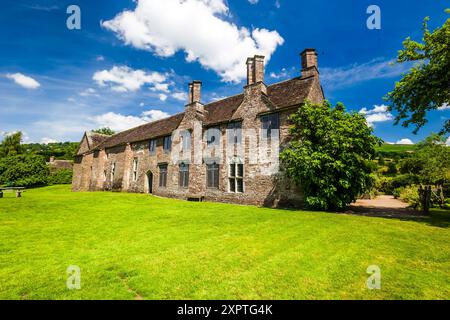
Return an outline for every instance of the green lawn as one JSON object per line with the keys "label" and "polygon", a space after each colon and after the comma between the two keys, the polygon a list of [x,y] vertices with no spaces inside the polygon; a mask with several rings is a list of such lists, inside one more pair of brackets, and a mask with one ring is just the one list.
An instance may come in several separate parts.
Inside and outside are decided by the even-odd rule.
{"label": "green lawn", "polygon": [[[281,210],[209,203],[192,203],[137,194],[103,193],[71,193],[67,185],[25,191],[23,198],[17,199],[10,193],[0,200],[0,299],[11,299],[267,299],[448,299],[450,295],[450,212],[434,212],[432,218],[415,221],[403,221],[396,219],[374,218],[315,212]],[[81,290],[67,290],[66,285],[66,270],[69,265],[78,265],[81,269]],[[379,265],[382,275],[381,290],[367,290],[366,285],[368,265]]]}

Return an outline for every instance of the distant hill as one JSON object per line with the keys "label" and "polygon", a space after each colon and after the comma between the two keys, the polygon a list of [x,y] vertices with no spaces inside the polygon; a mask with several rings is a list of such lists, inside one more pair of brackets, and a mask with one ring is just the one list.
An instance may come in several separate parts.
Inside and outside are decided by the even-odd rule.
{"label": "distant hill", "polygon": [[387,158],[399,157],[402,158],[406,157],[409,154],[416,151],[417,149],[417,145],[411,145],[391,144],[383,144],[382,146],[378,147],[377,148],[377,152]]}

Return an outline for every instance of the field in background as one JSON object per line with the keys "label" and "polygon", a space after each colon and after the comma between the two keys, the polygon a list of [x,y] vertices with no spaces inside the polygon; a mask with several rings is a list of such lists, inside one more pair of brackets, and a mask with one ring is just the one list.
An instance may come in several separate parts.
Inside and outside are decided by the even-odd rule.
{"label": "field in background", "polygon": [[[7,193],[0,201],[0,299],[448,299],[450,295],[450,213],[445,211],[434,211],[431,218],[413,220],[375,218],[328,213],[272,209],[209,203],[193,203],[138,194],[112,193],[70,193],[70,186],[54,186],[26,191],[20,200]],[[81,290],[68,290],[66,286],[67,269],[71,264],[81,267]],[[377,265],[381,270],[381,290],[367,290],[367,267]]]}

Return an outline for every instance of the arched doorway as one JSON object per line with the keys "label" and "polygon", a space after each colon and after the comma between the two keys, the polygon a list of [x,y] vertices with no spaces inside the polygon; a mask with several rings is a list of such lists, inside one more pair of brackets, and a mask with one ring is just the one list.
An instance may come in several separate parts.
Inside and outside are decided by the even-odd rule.
{"label": "arched doorway", "polygon": [[152,194],[153,192],[153,173],[150,171],[148,171],[146,175],[147,177],[147,183],[146,190],[147,188],[147,193]]}

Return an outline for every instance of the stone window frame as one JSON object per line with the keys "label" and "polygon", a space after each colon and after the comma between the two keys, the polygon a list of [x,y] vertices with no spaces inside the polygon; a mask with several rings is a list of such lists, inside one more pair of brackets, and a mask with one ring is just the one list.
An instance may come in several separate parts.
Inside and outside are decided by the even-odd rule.
{"label": "stone window frame", "polygon": [[233,193],[245,193],[244,176],[245,178],[245,168],[244,164],[240,158],[234,157],[230,162],[228,166],[228,179],[229,185],[228,192]]}
{"label": "stone window frame", "polygon": [[136,182],[138,177],[138,168],[139,160],[136,156],[133,160],[133,174],[132,179],[133,177],[133,182]]}
{"label": "stone window frame", "polygon": [[[216,162],[214,160],[214,162],[206,164],[206,168],[207,172],[206,177],[207,179],[206,184],[208,189],[219,189],[220,181],[220,165]],[[210,180],[210,174],[212,175]]]}
{"label": "stone window frame", "polygon": [[278,134],[279,133],[280,127],[280,115],[277,111],[277,113],[273,113],[265,114],[260,116],[261,126],[261,138],[264,140],[271,140],[273,136],[272,134],[272,130],[278,130]]}
{"label": "stone window frame", "polygon": [[167,186],[168,167],[168,164],[164,163],[158,165],[159,169],[159,187],[162,188],[166,188]]}
{"label": "stone window frame", "polygon": [[185,188],[185,189],[189,187],[189,164],[183,162],[179,164],[179,187],[181,188]]}
{"label": "stone window frame", "polygon": [[169,153],[171,151],[172,147],[172,135],[163,137],[163,148],[164,152]]}
{"label": "stone window frame", "polygon": [[151,139],[149,142],[149,154],[151,155],[155,155],[156,153],[157,139]]}

